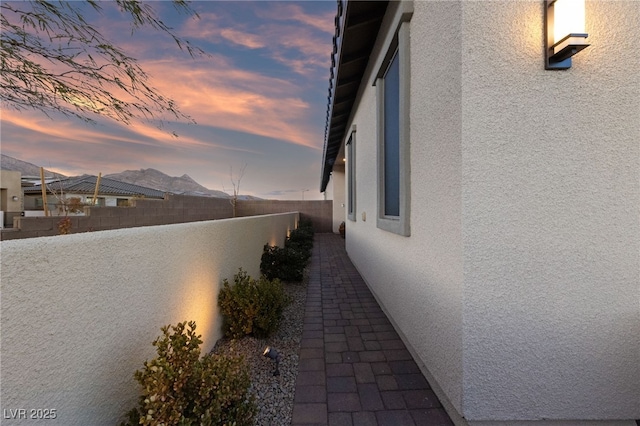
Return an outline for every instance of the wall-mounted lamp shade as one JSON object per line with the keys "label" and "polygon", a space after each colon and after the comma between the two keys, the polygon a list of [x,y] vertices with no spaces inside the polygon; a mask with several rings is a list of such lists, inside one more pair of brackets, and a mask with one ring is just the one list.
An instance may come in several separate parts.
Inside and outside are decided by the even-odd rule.
{"label": "wall-mounted lamp shade", "polygon": [[590,45],[586,41],[588,35],[585,31],[585,0],[545,0],[545,24],[546,28],[545,53],[546,69],[566,69],[571,67],[571,57]]}
{"label": "wall-mounted lamp shade", "polygon": [[18,201],[19,197],[18,199],[18,196],[13,196],[12,199],[14,201]]}

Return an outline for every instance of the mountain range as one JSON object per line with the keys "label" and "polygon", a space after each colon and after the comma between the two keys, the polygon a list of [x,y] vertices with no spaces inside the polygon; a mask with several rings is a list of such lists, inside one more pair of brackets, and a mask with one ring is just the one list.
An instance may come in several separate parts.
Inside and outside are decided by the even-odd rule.
{"label": "mountain range", "polygon": [[[173,177],[152,168],[147,169],[133,170],[126,170],[120,173],[110,174],[104,176],[104,177],[123,182],[137,185],[161,191],[176,194],[203,196],[208,196],[222,198],[230,198],[230,195],[222,191],[215,190],[211,190],[199,184],[189,176],[185,174],[179,177]],[[40,176],[40,166],[35,165],[0,153],[0,169],[12,171],[20,171],[23,176]],[[45,170],[45,177],[69,177],[60,174]],[[240,199],[256,199],[255,197],[247,196],[239,196]]]}
{"label": "mountain range", "polygon": [[[23,176],[40,176],[40,167],[33,164],[2,154],[0,154],[0,170],[16,171],[20,171]],[[45,177],[67,177],[62,175],[55,173],[45,169]]]}
{"label": "mountain range", "polygon": [[171,177],[162,172],[152,168],[147,169],[133,170],[128,170],[118,173],[105,175],[105,177],[122,182],[133,184],[175,194],[203,196],[211,196],[219,198],[230,198],[230,195],[222,191],[215,190],[211,190],[199,184],[188,175],[185,174],[179,177]]}

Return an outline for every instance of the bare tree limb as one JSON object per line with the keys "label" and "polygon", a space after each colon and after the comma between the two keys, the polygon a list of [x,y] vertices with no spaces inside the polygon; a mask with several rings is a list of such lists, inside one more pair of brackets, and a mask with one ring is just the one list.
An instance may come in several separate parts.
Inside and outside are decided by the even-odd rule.
{"label": "bare tree limb", "polygon": [[247,164],[245,163],[241,168],[239,174],[236,176],[234,176],[232,166],[230,166],[230,178],[233,188],[233,194],[230,200],[233,210],[233,217],[236,217],[237,209],[237,203],[240,190],[240,184],[246,170]]}
{"label": "bare tree limb", "polygon": [[[85,17],[91,11],[101,13],[103,5],[94,0],[86,0],[82,2],[32,0],[17,2],[1,2],[0,7],[0,23],[2,30],[0,37],[0,99],[3,107],[18,110],[35,109],[48,115],[52,110],[88,122],[95,122],[95,116],[102,116],[127,124],[136,121],[153,122],[162,128],[167,115],[180,121],[195,122],[190,117],[180,111],[173,100],[163,95],[150,85],[149,77],[136,60],[103,36]],[[172,29],[159,19],[151,6],[138,0],[115,0],[120,11],[129,18],[133,31],[142,27],[149,27],[167,35],[183,50],[193,57],[205,52],[175,34]],[[172,0],[178,11],[197,17],[197,13],[183,0]]]}

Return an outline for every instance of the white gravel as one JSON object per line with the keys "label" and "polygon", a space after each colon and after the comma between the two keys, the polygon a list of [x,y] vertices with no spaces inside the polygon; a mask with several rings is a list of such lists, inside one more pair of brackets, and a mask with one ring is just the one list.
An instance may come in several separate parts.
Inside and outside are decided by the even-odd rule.
{"label": "white gravel", "polygon": [[[218,341],[211,353],[222,353],[238,355],[242,355],[251,369],[251,391],[255,395],[259,411],[255,419],[255,425],[262,426],[269,426],[290,425],[292,416],[293,404],[295,393],[295,386],[298,370],[298,356],[303,326],[308,279],[306,275],[302,283],[284,283],[285,290],[292,298],[292,302],[285,310],[279,330],[267,339],[257,339],[253,337],[246,337],[234,340],[224,338]],[[281,360],[279,366],[280,376],[273,376],[275,362],[261,355],[267,345],[276,349],[281,355]]]}

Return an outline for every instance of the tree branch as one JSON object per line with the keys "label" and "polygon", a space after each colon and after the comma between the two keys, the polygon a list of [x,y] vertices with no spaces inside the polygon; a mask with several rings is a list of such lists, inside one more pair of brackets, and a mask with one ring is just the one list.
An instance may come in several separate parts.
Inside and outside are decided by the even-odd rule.
{"label": "tree branch", "polygon": [[[53,2],[40,0],[26,2],[0,3],[0,24],[3,30],[0,36],[0,61],[1,65],[0,94],[2,106],[18,110],[35,109],[47,114],[52,110],[90,122],[94,122],[93,116],[103,116],[128,124],[133,120],[150,122],[155,121],[159,128],[163,126],[166,113],[175,119],[194,123],[193,119],[179,111],[174,101],[158,92],[149,82],[149,77],[135,59],[109,41],[86,20],[85,14],[92,10],[102,14],[102,5],[93,0],[83,1],[90,6],[84,9],[73,2]],[[168,35],[179,47],[192,56],[205,53],[175,34],[172,29],[159,19],[150,5],[136,0],[117,0],[116,4],[124,15],[128,15],[133,30],[147,26]],[[174,0],[173,4],[179,12],[198,17],[185,0]]]}

